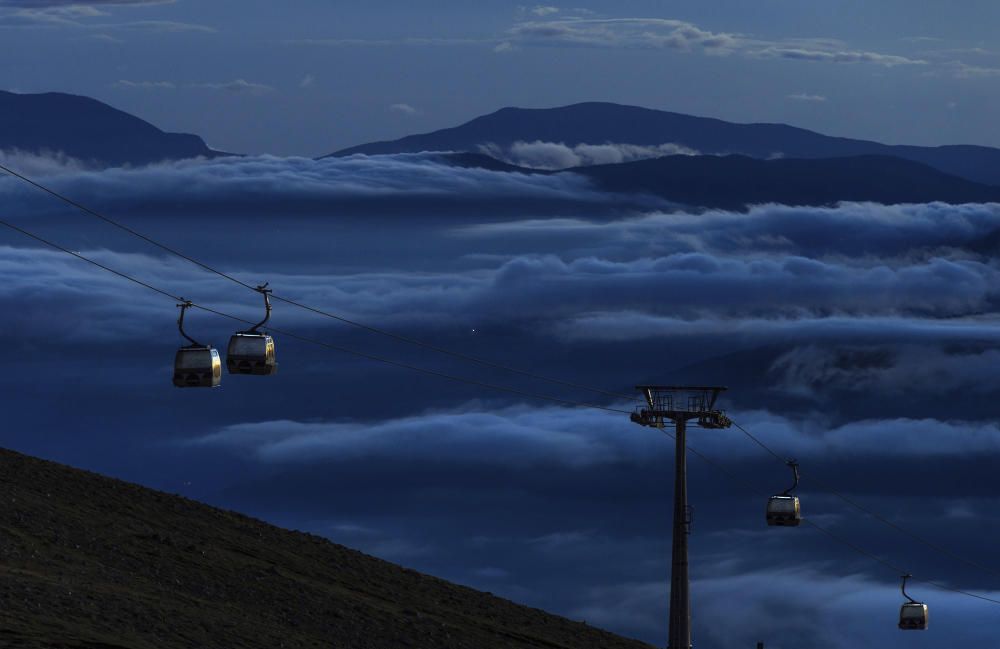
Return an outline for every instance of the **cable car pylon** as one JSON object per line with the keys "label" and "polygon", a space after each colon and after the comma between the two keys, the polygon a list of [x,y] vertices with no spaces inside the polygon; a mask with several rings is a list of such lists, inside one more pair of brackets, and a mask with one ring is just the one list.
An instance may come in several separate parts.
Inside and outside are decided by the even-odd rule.
{"label": "cable car pylon", "polygon": [[688,546],[691,519],[687,496],[686,431],[688,421],[695,421],[700,428],[721,429],[729,427],[732,423],[722,410],[715,409],[716,400],[725,387],[662,386],[640,385],[635,388],[644,395],[647,407],[638,409],[630,415],[630,420],[639,425],[662,429],[673,425],[675,441],[675,475],[670,602],[668,649],[691,649],[691,624]]}

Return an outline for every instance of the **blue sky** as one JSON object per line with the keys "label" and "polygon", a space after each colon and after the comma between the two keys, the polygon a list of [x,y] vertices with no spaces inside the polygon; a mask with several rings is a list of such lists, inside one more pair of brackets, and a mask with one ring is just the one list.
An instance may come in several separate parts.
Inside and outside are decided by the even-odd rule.
{"label": "blue sky", "polygon": [[1000,18],[1000,8],[989,2],[857,2],[607,2],[531,5],[503,2],[210,2],[102,2],[78,5],[60,0],[1,0],[0,23],[6,55],[0,62],[0,87],[25,92],[56,90],[90,95],[141,116],[166,129],[199,133],[216,148],[244,152],[319,155],[353,144],[449,126],[508,105],[543,107],[588,100],[607,100],[734,120],[785,122],[839,135],[915,144],[970,143],[1000,145],[1000,134],[992,121],[1000,98],[1000,44],[992,28]]}

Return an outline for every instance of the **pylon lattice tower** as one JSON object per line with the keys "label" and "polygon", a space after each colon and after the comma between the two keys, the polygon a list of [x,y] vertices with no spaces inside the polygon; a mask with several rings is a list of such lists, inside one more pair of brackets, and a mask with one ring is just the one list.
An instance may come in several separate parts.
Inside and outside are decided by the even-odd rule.
{"label": "pylon lattice tower", "polygon": [[687,495],[686,434],[688,421],[693,421],[701,428],[720,429],[729,427],[732,423],[722,410],[715,408],[717,397],[727,388],[715,386],[667,386],[641,385],[636,387],[644,396],[647,407],[641,407],[631,414],[631,420],[637,424],[662,429],[673,426],[675,439],[675,476],[670,601],[668,649],[691,649],[691,621],[688,552],[688,539],[691,519]]}

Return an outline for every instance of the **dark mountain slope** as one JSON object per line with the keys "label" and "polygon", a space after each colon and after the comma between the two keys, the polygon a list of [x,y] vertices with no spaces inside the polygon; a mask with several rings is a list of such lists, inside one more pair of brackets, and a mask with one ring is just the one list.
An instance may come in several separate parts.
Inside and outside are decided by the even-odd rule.
{"label": "dark mountain slope", "polygon": [[442,153],[437,156],[442,163],[464,167],[480,167],[498,171],[535,174],[576,174],[588,177],[602,190],[624,194],[646,194],[687,205],[713,208],[742,209],[749,205],[774,202],[790,205],[825,205],[843,201],[867,201],[887,204],[933,202],[959,203],[1000,201],[1000,187],[980,184],[938,171],[926,165],[897,158],[881,156],[866,156],[820,159],[793,159],[761,160],[743,156],[671,156],[625,163],[579,167],[559,172],[533,170],[508,165],[482,154],[462,153]]}
{"label": "dark mountain slope", "polygon": [[134,649],[213,648],[368,648],[373,649],[457,647],[475,649],[496,647],[637,649],[649,646],[402,568],[313,536],[285,530],[185,499],[6,451],[0,451],[0,646],[22,648]]}
{"label": "dark mountain slope", "polygon": [[61,152],[74,158],[104,166],[139,165],[168,160],[201,156],[210,157],[224,154],[209,149],[199,136],[187,134],[166,133],[145,121],[90,98],[62,93],[20,94],[0,91],[0,150],[20,150],[34,153]]}
{"label": "dark mountain slope", "polygon": [[952,203],[1000,201],[1000,188],[976,183],[940,172],[925,165],[896,158],[877,156],[804,160],[759,160],[742,156],[672,156],[620,164],[577,168],[571,172],[588,176],[605,190],[626,193],[642,192],[657,195],[682,204],[731,209],[739,209],[747,205],[772,202],[790,205],[824,205],[844,201],[868,201],[888,204],[938,201]]}
{"label": "dark mountain slope", "polygon": [[969,145],[931,147],[886,145],[876,142],[828,136],[804,129],[781,124],[738,124],[715,119],[603,102],[587,102],[563,107],[544,109],[505,108],[453,128],[406,137],[393,141],[371,143],[340,150],[335,155],[392,153],[426,151],[478,151],[481,144],[492,143],[505,147],[517,141],[551,141],[573,145],[581,143],[601,144],[606,142],[651,145],[667,143],[681,144],[705,154],[737,154],[766,159],[778,154],[788,158],[818,158],[867,155],[893,156],[924,163],[944,172],[982,183],[1000,185],[1000,149]]}
{"label": "dark mountain slope", "polygon": [[446,165],[463,168],[477,168],[503,172],[515,172],[529,174],[541,174],[548,175],[552,172],[513,165],[496,159],[488,155],[470,152],[441,152],[435,156],[435,160]]}

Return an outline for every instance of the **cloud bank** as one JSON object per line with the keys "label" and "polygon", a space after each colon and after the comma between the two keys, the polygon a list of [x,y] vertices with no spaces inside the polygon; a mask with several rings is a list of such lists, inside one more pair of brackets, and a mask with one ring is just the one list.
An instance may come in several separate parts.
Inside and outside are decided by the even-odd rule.
{"label": "cloud bank", "polygon": [[[298,271],[303,241],[283,250],[275,238],[268,259],[279,267],[267,273],[275,287],[289,296],[348,317],[400,327],[442,327],[513,326],[570,344],[663,340],[719,336],[756,345],[780,341],[802,346],[818,341],[942,344],[950,342],[984,343],[996,340],[992,314],[1000,301],[1000,268],[986,251],[994,232],[1000,231],[1000,206],[900,205],[845,204],[834,208],[755,207],[747,213],[650,213],[623,219],[555,219],[473,224],[439,229],[424,224],[408,237],[426,247],[421,258],[440,260],[421,271],[359,265],[319,272]],[[598,193],[571,173],[556,176],[502,173],[443,165],[431,154],[310,160],[261,157],[179,162],[131,170],[80,171],[81,162],[55,157],[18,157],[16,167],[31,164],[52,176],[55,189],[118,216],[134,212],[132,225],[160,227],[159,204],[174,222],[222,206],[213,223],[224,228],[232,205],[247,206],[234,212],[238,218],[263,210],[276,234],[308,233],[310,241],[343,236],[344,223],[363,233],[376,226],[341,216],[340,201],[351,200],[363,210],[391,198],[412,211],[420,200],[467,201],[471,208],[516,197],[615,206],[615,197]],[[235,303],[226,285],[200,284],[196,273],[158,257],[98,251],[100,260],[158,281],[189,298],[226,307]],[[6,252],[40,276],[62,277],[61,286],[97,281],[75,261],[50,255],[22,255],[13,249]],[[8,178],[0,180],[0,194],[27,220],[52,218],[53,202]],[[219,262],[220,250],[212,249],[205,259],[239,275],[260,264],[247,260]],[[291,225],[285,216],[289,209],[301,204],[322,217]],[[30,283],[12,273],[4,284],[10,292]],[[165,237],[183,249],[186,233],[172,228]],[[103,317],[134,307],[111,303]],[[79,250],[94,251],[93,239],[74,244]],[[559,240],[560,254],[530,252],[549,248]],[[286,324],[302,322],[297,314],[285,312]]]}
{"label": "cloud bank", "polygon": [[[884,647],[897,644],[899,632],[894,622],[902,599],[892,575],[882,573],[879,579],[855,573],[837,576],[818,566],[781,567],[780,561],[770,570],[695,578],[692,583],[693,605],[700,615],[694,622],[696,635],[711,646],[753,647],[762,638],[781,638],[780,643],[768,642],[764,645],[782,648],[849,649],[867,641]],[[586,596],[590,601],[574,610],[573,617],[611,628],[642,628],[649,638],[662,629],[662,618],[666,613],[665,602],[669,601],[667,584],[661,580],[625,583],[589,589]],[[936,638],[917,638],[920,647],[931,647],[942,638],[980,627],[975,620],[988,611],[989,603],[971,604],[969,598],[914,583],[910,590],[921,599],[929,602]],[[989,644],[988,630],[972,630],[973,642]],[[842,624],[822,624],[831,618],[851,622]],[[727,619],[729,624],[711,624],[708,620]],[[997,593],[985,590],[977,593],[995,598]],[[734,606],[734,593],[739,593],[740,605]]]}
{"label": "cloud bank", "polygon": [[[156,203],[201,202],[217,206],[238,204],[245,209],[261,202],[279,202],[286,205],[295,198],[301,203],[321,201],[409,198],[446,198],[459,202],[475,202],[489,198],[523,200],[531,199],[612,202],[614,198],[591,188],[588,180],[575,176],[554,176],[498,172],[476,168],[464,168],[451,165],[438,154],[405,154],[392,156],[369,156],[332,157],[319,160],[266,156],[228,157],[209,160],[185,160],[132,169],[111,169],[98,173],[84,173],[54,181],[55,188],[95,205],[143,205],[147,209]],[[0,178],[0,193],[33,202],[37,194],[10,179]],[[223,91],[228,84],[212,84]]]}
{"label": "cloud bank", "polygon": [[[339,463],[375,458],[418,461],[424,463],[480,464],[523,468],[548,465],[581,468],[626,464],[637,468],[668,461],[673,449],[656,430],[638,427],[621,414],[562,407],[514,406],[488,409],[474,404],[459,410],[433,412],[374,422],[306,422],[283,420],[235,424],[185,443],[230,448],[266,463]],[[732,418],[783,454],[813,461],[824,458],[929,457],[1000,455],[1000,428],[997,423],[900,418],[859,420],[836,425],[818,411],[793,420],[767,411],[732,411]],[[731,462],[762,459],[761,451],[734,428],[691,440],[692,447],[714,459]],[[632,403],[614,404],[621,409],[631,409]]]}
{"label": "cloud bank", "polygon": [[43,151],[39,152],[29,152],[16,149],[0,150],[0,164],[16,170],[28,176],[37,176],[42,177],[61,174],[77,173],[91,169],[93,165],[88,165],[85,161],[69,156],[62,152]]}
{"label": "cloud bank", "polygon": [[[277,292],[309,304],[447,347],[549,375],[625,392],[638,381],[680,380],[721,369],[732,388],[723,403],[734,419],[779,452],[802,460],[808,517],[918,572],[973,590],[989,586],[985,579],[855,516],[815,487],[820,479],[961,554],[988,553],[998,486],[988,480],[1000,448],[995,407],[998,205],[842,205],[826,208],[755,207],[745,214],[628,208],[574,174],[505,174],[450,165],[441,154],[312,160],[249,157],[92,172],[54,159],[54,188],[254,284],[268,279]],[[529,404],[470,386],[421,380],[401,371],[278,339],[283,371],[267,382],[226,377],[223,389],[194,394],[169,387],[170,359],[179,343],[174,302],[6,232],[0,248],[0,299],[13,307],[2,324],[12,369],[0,377],[14,398],[7,404],[7,446],[86,462],[292,527],[314,531],[427,571],[660,643],[664,628],[663,580],[668,554],[671,440],[616,413]],[[803,529],[774,534],[763,526],[762,499],[786,485],[787,470],[735,429],[691,436],[690,444],[760,489],[733,485],[695,458],[691,460],[698,554],[693,555],[698,638],[724,646],[753,645],[766,630],[768,646],[841,647],[895,639],[896,575],[881,577],[866,560]],[[16,222],[177,294],[250,318],[260,317],[259,297],[2,179],[0,195]],[[276,306],[273,325],[349,347],[577,400],[587,395],[448,360],[303,312]],[[934,630],[914,641],[940,647],[964,632],[981,645],[974,604],[918,589],[934,606]],[[235,325],[192,312],[191,332],[223,342]],[[531,196],[531,207],[496,216],[488,208],[513,196]],[[830,612],[857,620],[853,639],[827,623]],[[387,197],[399,200],[403,217],[387,216],[376,207]],[[546,209],[542,197],[565,207]]]}
{"label": "cloud bank", "polygon": [[536,141],[531,142],[517,141],[507,147],[502,147],[492,143],[479,146],[481,152],[513,165],[537,169],[554,170],[585,166],[619,163],[675,155],[701,155],[698,151],[678,144],[666,143],[654,146],[616,143],[594,144],[583,143],[570,146],[563,143]]}

